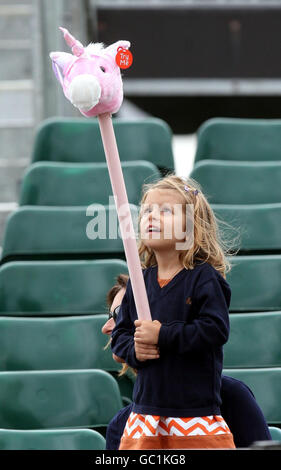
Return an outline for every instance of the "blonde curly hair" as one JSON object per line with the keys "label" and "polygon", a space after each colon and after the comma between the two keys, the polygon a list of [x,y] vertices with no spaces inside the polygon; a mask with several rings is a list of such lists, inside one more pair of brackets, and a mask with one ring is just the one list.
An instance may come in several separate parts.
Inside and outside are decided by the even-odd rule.
{"label": "blonde curly hair", "polygon": [[[193,204],[193,215],[194,219],[193,224],[194,231],[193,236],[193,246],[191,249],[179,251],[179,259],[186,269],[193,269],[195,262],[208,262],[226,279],[226,273],[230,271],[232,267],[230,261],[227,257],[236,255],[239,249],[234,249],[237,244],[237,240],[233,239],[233,230],[237,230],[226,222],[218,218],[214,213],[198,182],[191,178],[184,178],[177,176],[173,173],[170,173],[158,181],[143,185],[142,197],[139,205],[143,206],[149,193],[156,189],[177,191],[183,198],[187,204]],[[138,243],[138,251],[143,269],[157,264],[153,250],[146,246],[139,236]],[[222,226],[231,228],[232,232],[232,240],[227,240],[225,231]],[[142,214],[140,210],[138,221],[139,228]]]}

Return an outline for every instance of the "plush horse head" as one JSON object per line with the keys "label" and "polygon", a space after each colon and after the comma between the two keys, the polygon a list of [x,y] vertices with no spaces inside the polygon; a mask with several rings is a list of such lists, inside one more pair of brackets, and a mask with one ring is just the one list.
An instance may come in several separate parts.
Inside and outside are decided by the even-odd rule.
{"label": "plush horse head", "polygon": [[72,49],[72,54],[63,52],[51,52],[50,55],[52,61],[54,73],[61,84],[66,97],[73,105],[79,109],[82,114],[88,117],[92,117],[106,112],[115,113],[119,110],[123,100],[123,85],[119,66],[117,64],[115,59],[119,48],[126,49],[130,49],[130,42],[120,40],[107,47],[102,43],[92,43],[85,47],[78,41],[64,28],[60,28],[64,35],[66,42]]}

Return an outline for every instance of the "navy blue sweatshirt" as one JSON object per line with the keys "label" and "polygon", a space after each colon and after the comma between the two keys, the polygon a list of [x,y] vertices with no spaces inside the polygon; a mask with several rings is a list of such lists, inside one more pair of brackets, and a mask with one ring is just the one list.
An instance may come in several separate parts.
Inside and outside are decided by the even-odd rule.
{"label": "navy blue sweatshirt", "polygon": [[183,268],[163,289],[159,286],[157,278],[158,266],[146,268],[143,272],[152,318],[159,321],[162,325],[160,329],[158,345],[160,349],[160,358],[141,362],[137,360],[134,347],[134,321],[138,319],[130,279],[128,282],[112,337],[111,347],[114,354],[124,359],[126,363],[138,371],[133,394],[133,411],[137,413],[175,417],[190,417],[220,414],[221,399],[220,395],[223,358],[222,346],[227,341],[229,334],[229,310],[231,291],[227,281],[209,264],[200,262],[191,270]]}

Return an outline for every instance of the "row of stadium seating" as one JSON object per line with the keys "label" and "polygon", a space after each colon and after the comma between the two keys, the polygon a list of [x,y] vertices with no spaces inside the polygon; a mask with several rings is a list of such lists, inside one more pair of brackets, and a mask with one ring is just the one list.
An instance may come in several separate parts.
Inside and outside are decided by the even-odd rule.
{"label": "row of stadium seating", "polygon": [[[115,207],[111,205],[101,205],[97,203],[82,207],[68,207],[24,206],[17,209],[8,219],[5,230],[1,263],[5,263],[7,260],[42,259],[47,256],[51,259],[70,259],[78,255],[85,258],[116,256],[124,258],[123,244],[116,224],[117,218]],[[238,251],[238,256],[243,255],[281,254],[281,239],[280,235],[281,217],[281,203],[276,204],[242,205],[212,205],[216,217],[224,221],[224,231],[231,243],[232,250]],[[138,207],[131,204],[131,211],[136,232],[137,234]],[[104,226],[98,239],[99,222],[104,219]]]}
{"label": "row of stadium seating", "polygon": [[[131,402],[134,379],[132,372],[119,378],[120,365],[113,361],[110,349],[105,349],[108,338],[100,331],[107,318],[106,295],[119,273],[127,273],[122,242],[119,236],[116,240],[94,239],[87,226],[98,205],[108,205],[105,211],[107,218],[116,217],[114,200],[110,201],[111,188],[97,121],[73,120],[45,121],[35,139],[33,161],[23,178],[19,203],[21,207],[14,212],[7,223],[2,257],[0,297],[2,304],[0,322],[3,321],[1,333],[0,386],[1,390],[0,423],[0,449],[105,449],[105,429],[111,418],[125,405]],[[139,202],[143,183],[160,177],[165,169],[173,169],[171,133],[167,125],[159,120],[135,123],[115,121],[115,130],[120,154],[123,158],[122,167],[129,199],[134,209]],[[158,166],[138,156],[151,153],[159,156]],[[64,157],[69,151],[72,156],[66,164]],[[50,220],[48,214],[52,212],[58,216]],[[42,216],[47,215],[43,223]]]}
{"label": "row of stadium seating", "polygon": [[[0,340],[1,350],[6,352],[0,358],[0,365],[1,371],[45,370],[68,369],[101,369],[111,373],[119,370],[119,365],[112,360],[110,348],[105,349],[107,340],[101,329],[107,318],[105,314],[86,315],[81,313],[73,316],[57,317],[0,317]],[[231,334],[229,341],[225,346],[224,366],[228,369],[271,368],[280,367],[280,349],[281,319],[280,312],[251,314],[230,314]]]}
{"label": "row of stadium seating", "polygon": [[[198,131],[198,140],[195,158],[195,165],[202,160],[218,159],[224,161],[253,162],[280,161],[281,133],[280,135],[281,120],[213,118],[203,123]],[[104,162],[104,154],[98,122],[94,120],[52,118],[43,122],[36,135],[31,163],[40,161],[73,163],[83,163]],[[174,162],[171,141],[172,133],[168,125],[160,119],[154,118],[148,118],[139,120],[114,119],[114,127],[121,161],[143,160],[151,162],[159,168],[174,170]]]}
{"label": "row of stadium seating", "polygon": [[[81,313],[86,314],[105,313],[106,305],[105,297],[107,292],[114,283],[114,279],[120,272],[127,273],[127,266],[124,260],[115,259],[50,261],[18,261],[8,262],[0,267],[0,315],[32,316],[41,315],[64,315]],[[231,259],[233,267],[227,277],[232,290],[230,313],[250,313],[272,311],[281,311],[280,285],[281,267],[281,255],[266,255],[264,256],[247,256],[235,257]]]}
{"label": "row of stadium seating", "polygon": [[[247,267],[247,277],[243,272],[234,290],[231,281],[235,276],[236,262],[240,259],[240,255],[233,260],[233,270],[228,275],[234,297],[241,295],[255,308],[245,309],[243,314],[230,315],[231,326],[229,342],[225,346],[224,373],[245,382],[253,391],[268,423],[276,423],[278,427],[271,429],[272,438],[281,441],[280,416],[281,378],[280,374],[281,352],[280,336],[277,332],[278,326],[274,323],[280,321],[281,311],[277,308],[272,308],[275,296],[271,288],[275,284],[280,297],[281,271],[272,266],[277,266],[280,252],[280,242],[275,243],[280,236],[281,222],[280,216],[281,200],[280,182],[281,156],[280,150],[281,138],[281,120],[227,119],[220,118],[209,120],[202,125],[198,133],[198,142],[193,169],[190,176],[199,181],[216,214],[220,215],[223,220],[231,225],[241,233],[240,252]],[[276,361],[264,360],[275,343]],[[252,261],[258,258],[260,277],[256,283],[256,269],[258,264]],[[276,391],[276,403],[272,399]],[[255,348],[253,342],[257,344],[259,352]]]}
{"label": "row of stadium seating", "polygon": [[[13,213],[8,221],[3,247],[2,261],[29,258],[39,259],[43,256],[68,258],[78,253],[83,257],[112,256],[124,257],[122,241],[118,238],[107,243],[103,238],[93,241],[83,228],[87,223],[87,217],[105,211],[107,217],[114,217],[115,208],[113,199],[109,201],[110,184],[97,121],[61,120],[53,119],[41,126],[36,139],[33,156],[34,163],[28,168],[23,180],[19,204],[23,206]],[[212,119],[200,128],[194,167],[190,175],[201,184],[204,193],[208,198],[217,217],[229,225],[228,237],[233,240],[233,250],[238,250],[238,255],[276,253],[281,253],[281,239],[279,235],[281,223],[281,200],[279,180],[281,164],[277,159],[278,132],[281,125],[279,121],[228,120]],[[174,169],[171,146],[171,133],[167,125],[157,118],[136,122],[116,121],[115,129],[122,159],[122,164],[128,195],[136,220],[143,182],[151,182],[159,177],[161,172]],[[141,144],[135,153],[133,136],[140,135]],[[87,163],[90,158],[95,158],[95,163]],[[248,161],[238,161],[246,155]],[[140,159],[133,162],[132,155]],[[261,161],[262,149],[265,161]],[[45,227],[53,227],[52,232]],[[22,233],[23,237],[18,237],[18,232]],[[34,233],[38,234],[35,242]],[[253,160],[255,154],[258,161]]]}
{"label": "row of stadium seating", "polygon": [[[97,121],[55,119],[44,122],[36,135],[32,163],[23,178],[19,208],[12,214],[7,224],[0,270],[0,390],[0,427],[10,431],[0,433],[0,448],[43,448],[42,440],[48,435],[50,448],[59,445],[63,448],[104,448],[104,438],[98,434],[86,434],[99,430],[102,434],[110,419],[122,405],[130,402],[134,379],[129,374],[121,379],[116,375],[120,367],[112,360],[110,350],[103,350],[106,343],[101,327],[106,318],[106,295],[118,273],[127,271],[121,239],[95,239],[95,227],[88,224],[100,204],[105,205],[111,190]],[[277,435],[281,420],[279,401],[281,386],[281,357],[279,341],[281,324],[280,280],[281,264],[280,242],[278,238],[278,207],[281,203],[275,179],[272,198],[261,195],[271,188],[270,174],[278,172],[277,141],[273,137],[276,122],[247,122],[243,120],[210,120],[200,128],[194,169],[191,174],[201,185],[219,218],[230,221],[235,230],[243,227],[241,250],[232,260],[234,267],[227,277],[232,290],[230,312],[231,332],[229,341],[225,347],[225,374],[241,379],[251,387],[271,427],[272,435]],[[174,168],[170,128],[157,118],[133,122],[115,119],[114,126],[130,203],[136,216],[143,182],[150,182]],[[252,149],[260,139],[266,148],[266,158],[257,153],[256,163],[251,147],[251,136],[255,137]],[[109,206],[105,209],[105,217],[110,218],[115,209]],[[240,180],[244,181],[244,192],[239,200]],[[247,178],[246,165],[252,175]],[[272,160],[271,167],[266,164],[267,159]],[[231,126],[235,137],[232,143]],[[264,187],[259,187],[264,176]],[[272,157],[269,149],[272,142]]]}

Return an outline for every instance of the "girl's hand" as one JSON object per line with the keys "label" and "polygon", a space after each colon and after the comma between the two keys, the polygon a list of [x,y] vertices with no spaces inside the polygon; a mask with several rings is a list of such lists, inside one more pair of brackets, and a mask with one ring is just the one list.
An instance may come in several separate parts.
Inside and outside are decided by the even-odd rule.
{"label": "girl's hand", "polygon": [[161,323],[160,322],[156,320],[152,321],[142,320],[136,320],[134,323],[136,328],[134,336],[135,344],[157,345],[158,344],[159,332],[161,327]]}
{"label": "girl's hand", "polygon": [[154,345],[147,345],[135,342],[135,350],[136,358],[140,361],[145,361],[151,359],[157,359],[160,357],[159,354],[159,349]]}

